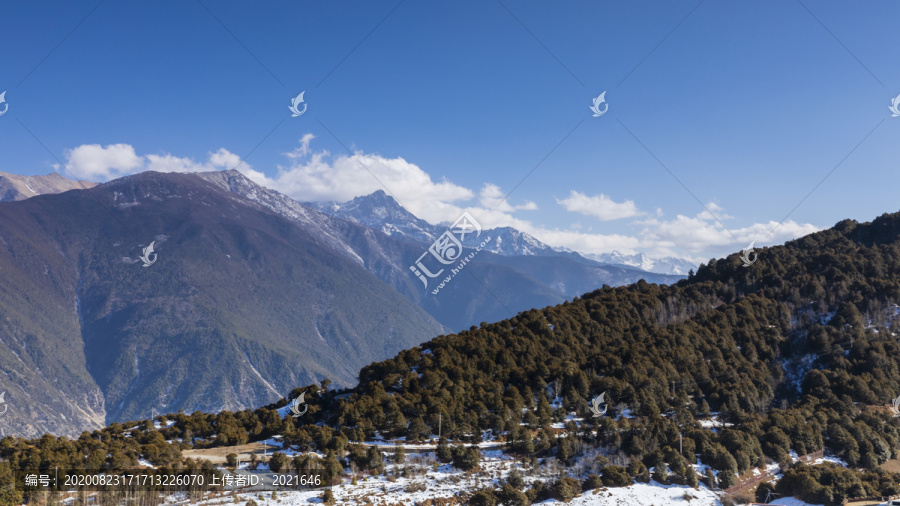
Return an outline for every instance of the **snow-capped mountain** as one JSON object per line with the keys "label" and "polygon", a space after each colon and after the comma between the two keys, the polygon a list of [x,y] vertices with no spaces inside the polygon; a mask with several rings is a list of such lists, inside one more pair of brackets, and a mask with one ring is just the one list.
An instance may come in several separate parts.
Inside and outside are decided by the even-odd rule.
{"label": "snow-capped mountain", "polygon": [[[490,246],[488,250],[503,256],[528,256],[532,255],[543,256],[556,256],[561,254],[551,247],[543,243],[534,237],[526,233],[510,227],[499,227],[494,229],[489,230],[490,235],[496,238]],[[474,239],[470,242],[475,243]]]}
{"label": "snow-capped mountain", "polygon": [[394,238],[410,240],[417,242],[431,242],[444,230],[438,231],[436,227],[418,218],[404,208],[392,197],[388,195],[381,189],[369,195],[355,198],[345,203],[329,202],[312,202],[303,204],[326,214],[363,225],[369,228],[378,230]]}
{"label": "snow-capped mountain", "polygon": [[[431,243],[448,229],[450,222],[433,225],[413,215],[381,189],[371,194],[355,198],[345,203],[327,202],[312,202],[303,204],[327,214],[375,229],[395,238],[423,243]],[[481,231],[494,239],[483,249],[502,256],[558,256],[568,254],[558,251],[526,233],[510,227],[499,227]],[[463,241],[463,246],[472,247],[480,244],[482,235],[476,237],[472,234]]]}
{"label": "snow-capped mountain", "polygon": [[600,254],[581,254],[587,258],[606,264],[634,267],[651,272],[663,274],[686,275],[692,270],[696,270],[699,264],[683,259],[675,257],[666,257],[656,258],[649,256],[644,253],[639,253],[631,255],[624,254],[617,251]]}
{"label": "snow-capped mountain", "polygon": [[[422,243],[431,243],[445,231],[450,223],[433,225],[413,215],[381,189],[371,194],[355,198],[345,203],[329,202],[312,202],[303,204],[327,214],[375,229],[395,238]],[[696,269],[697,264],[677,257],[654,258],[642,253],[628,255],[617,252],[601,254],[586,254],[563,248],[553,248],[529,234],[510,227],[500,227],[483,231],[494,238],[484,250],[506,257],[527,256],[564,256],[583,262],[640,269],[651,273],[684,276],[692,269]],[[464,246],[473,247],[479,244],[481,235],[477,240],[473,234],[463,242]]]}
{"label": "snow-capped mountain", "polygon": [[[355,198],[345,203],[329,202],[311,202],[303,204],[326,214],[363,225],[382,232],[396,239],[412,241],[419,243],[430,243],[445,232],[450,223],[433,225],[415,216],[382,190],[378,190],[372,194]],[[546,256],[561,255],[557,251],[530,235],[510,227],[499,227],[481,231],[495,239],[483,250],[505,256],[539,255]],[[473,235],[462,242],[464,246],[473,247],[481,243],[481,234],[477,238]]]}

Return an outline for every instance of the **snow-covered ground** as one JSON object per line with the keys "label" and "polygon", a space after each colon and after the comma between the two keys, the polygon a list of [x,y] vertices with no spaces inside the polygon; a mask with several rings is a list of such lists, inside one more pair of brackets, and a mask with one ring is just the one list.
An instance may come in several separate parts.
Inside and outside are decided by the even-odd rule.
{"label": "snow-covered ground", "polygon": [[[449,499],[467,495],[482,489],[499,489],[514,469],[521,472],[527,488],[537,481],[553,482],[558,476],[559,468],[551,463],[533,471],[499,449],[496,442],[484,442],[479,445],[481,452],[480,468],[467,473],[436,461],[433,445],[402,443],[395,445],[379,441],[376,445],[385,450],[386,473],[378,476],[358,474],[355,483],[348,477],[332,488],[336,504],[386,506],[420,504],[429,499]],[[652,481],[648,483],[636,483],[628,487],[607,487],[586,491],[567,503],[551,499],[540,504],[581,506],[586,505],[634,506],[680,504],[686,506],[723,506],[719,495],[701,484],[697,489],[678,485],[665,485]],[[280,491],[273,496],[272,492],[232,493],[200,501],[191,501],[183,494],[175,494],[167,498],[165,504],[198,504],[209,505],[244,504],[252,498],[258,505],[308,505],[321,503],[322,490],[292,492]],[[402,446],[407,452],[403,464],[392,464],[391,446]],[[786,506],[814,506],[792,498],[780,498],[771,504]],[[280,446],[281,438],[271,438],[265,441],[270,449]],[[700,474],[706,470],[706,466],[698,462],[693,466]],[[260,464],[258,471],[267,471],[266,464]],[[292,456],[300,452],[279,450]],[[827,458],[815,462],[832,461],[837,459]],[[248,465],[242,462],[241,469]]]}
{"label": "snow-covered ground", "polygon": [[830,456],[825,456],[825,457],[817,459],[809,463],[809,465],[816,465],[821,464],[827,462],[835,464],[844,467],[848,467],[845,461],[839,458]]}
{"label": "snow-covered ground", "polygon": [[710,428],[714,431],[718,428],[724,428],[733,426],[733,424],[728,422],[724,422],[720,420],[717,413],[712,413],[709,418],[697,420],[701,427]]}
{"label": "snow-covered ground", "polygon": [[[353,486],[346,484],[333,488],[335,504],[367,504],[387,506],[396,504],[413,505],[429,499],[455,497],[459,492],[476,490],[491,483],[485,479],[463,479],[454,483],[451,478],[439,478],[430,480],[415,480],[398,479],[395,483],[371,479]],[[666,485],[652,482],[648,484],[638,483],[629,487],[599,489],[587,491],[567,503],[552,499],[539,503],[548,505],[567,504],[572,506],[593,505],[627,506],[646,505],[684,504],[694,506],[722,506],[721,502],[716,494],[701,485],[699,490],[684,486]],[[273,500],[270,493],[261,494],[237,494],[240,504],[252,498],[259,504],[306,505],[319,503],[320,492],[279,492]],[[197,503],[209,505],[233,503],[236,498],[229,496]],[[411,485],[415,483],[425,485],[424,490]],[[804,506],[801,502],[787,504],[793,506]]]}
{"label": "snow-covered ground", "polygon": [[771,501],[771,504],[783,506],[822,506],[820,505],[813,505],[791,497],[787,498],[782,498],[776,499]]}
{"label": "snow-covered ground", "polygon": [[653,481],[648,484],[638,483],[629,487],[597,489],[585,492],[580,496],[566,503],[556,500],[545,501],[539,504],[566,504],[574,506],[589,505],[631,506],[636,505],[655,505],[684,504],[694,506],[721,506],[721,502],[717,495],[702,485],[697,489],[684,486],[670,485],[663,485]]}
{"label": "snow-covered ground", "polygon": [[[480,467],[475,471],[463,472],[450,465],[438,463],[435,456],[436,446],[433,441],[422,443],[410,443],[401,438],[392,442],[378,436],[364,445],[380,447],[384,452],[387,473],[377,476],[357,474],[355,483],[348,477],[332,488],[336,504],[365,504],[385,506],[420,504],[429,499],[448,499],[467,495],[482,489],[499,489],[513,470],[521,472],[527,488],[537,481],[554,482],[559,476],[560,469],[552,463],[534,471],[503,452],[502,445],[491,432],[482,433],[482,441],[472,446],[479,448],[481,455]],[[687,506],[722,506],[719,495],[702,485],[695,489],[686,486],[665,485],[653,481],[625,487],[589,490],[565,504],[576,506],[587,505],[654,505],[683,504]],[[293,492],[279,491],[273,496],[272,492],[251,492],[225,495],[197,502],[189,501],[183,494],[175,494],[167,499],[166,504],[204,504],[209,505],[235,503],[244,504],[252,498],[257,504],[301,505],[318,504],[323,490]],[[290,457],[303,453],[292,449],[282,449],[283,437],[275,436],[264,441],[269,455],[274,451],[279,451]],[[732,425],[720,420],[717,413],[711,413],[711,417],[700,421],[701,425],[714,430]],[[772,503],[783,506],[814,506],[792,498],[780,498]],[[393,452],[398,447],[406,451],[405,462],[401,464],[392,464]],[[698,461],[692,466],[701,477],[707,470],[707,466]],[[754,474],[777,471],[777,464],[771,464],[762,469],[754,470]],[[812,463],[834,462],[839,465],[846,465],[837,458],[827,457]],[[572,413],[567,419],[577,424],[583,422]],[[256,471],[267,471],[267,465],[261,462]],[[540,504],[564,504],[556,500],[547,500]],[[249,464],[241,461],[240,469],[246,469]],[[141,461],[141,466],[152,467],[149,462]],[[797,461],[797,455],[791,451],[792,460]],[[315,453],[320,459],[325,455]],[[778,474],[772,481],[780,479]]]}
{"label": "snow-covered ground", "polygon": [[[696,490],[685,486],[665,485],[652,482],[648,484],[638,483],[630,487],[598,489],[587,491],[567,503],[552,499],[545,501],[539,504],[551,505],[566,504],[572,506],[595,505],[624,506],[681,504],[693,506],[722,506],[721,502],[715,494],[703,486]],[[341,486],[333,488],[336,504],[413,505],[431,498],[453,498],[462,487],[438,484],[423,491],[415,491],[405,492],[400,480],[385,488],[382,480],[370,480],[370,482],[361,482],[356,486]],[[278,493],[276,499],[271,499],[271,493],[263,494],[262,499],[256,494],[238,494],[238,500],[243,503],[252,498],[261,505],[270,504],[287,505],[306,505],[319,503],[320,492],[292,492],[290,493]],[[224,504],[233,502],[234,498],[230,496],[210,501],[205,501],[197,504]],[[784,503],[793,506],[804,506],[802,502]],[[463,481],[457,485],[464,485]]]}
{"label": "snow-covered ground", "polygon": [[[408,453],[403,464],[389,464],[386,469],[388,475],[359,477],[354,485],[346,477],[342,484],[332,488],[336,504],[413,505],[429,499],[451,498],[485,488],[498,489],[513,469],[522,471],[527,486],[538,480],[552,481],[556,478],[549,476],[535,476],[499,449],[483,449],[480,470],[472,472],[462,472],[449,465],[438,465],[430,448],[419,453]],[[638,483],[629,487],[588,490],[568,503],[575,506],[592,504],[625,506],[681,503],[693,506],[721,506],[718,496],[702,485],[697,489],[684,486],[666,485],[653,482],[648,484]],[[300,492],[278,492],[273,500],[271,492],[237,494],[237,499],[241,504],[253,498],[258,504],[305,505],[318,503],[322,491],[304,491]],[[200,502],[207,505],[233,503],[236,497],[230,495]],[[410,471],[406,477],[394,477],[394,472],[405,467]],[[172,496],[168,504],[178,503],[184,497]],[[555,500],[547,500],[541,504],[563,504]],[[413,445],[403,445],[405,449],[415,451]],[[390,452],[384,455],[389,462]]]}
{"label": "snow-covered ground", "polygon": [[[449,499],[467,495],[482,489],[499,489],[513,470],[521,472],[527,488],[537,481],[553,482],[558,478],[560,469],[553,464],[554,460],[535,471],[503,452],[501,445],[489,431],[482,434],[484,440],[472,446],[478,447],[481,454],[480,466],[476,471],[464,472],[436,460],[434,442],[410,443],[401,438],[389,442],[379,436],[363,444],[381,448],[384,452],[386,472],[378,477],[359,473],[354,484],[348,476],[332,489],[336,504],[369,504],[374,506],[415,505],[430,499]],[[676,485],[665,485],[652,481],[648,483],[636,483],[628,487],[608,487],[586,491],[566,504],[575,506],[588,505],[603,505],[618,506],[683,504],[687,506],[722,506],[719,495],[701,484],[697,489]],[[234,503],[243,504],[252,499],[259,504],[300,505],[319,504],[322,490],[277,492],[274,499],[271,492],[249,492],[209,499],[195,503],[208,505]],[[715,429],[732,425],[720,420],[717,413],[711,413],[710,417],[700,422],[704,426]],[[815,506],[790,497],[780,498],[772,503],[783,506]],[[406,454],[403,464],[392,464],[393,450],[403,448]],[[283,438],[276,436],[265,441],[270,452],[282,446]],[[176,495],[169,498],[167,504],[186,504],[186,497]],[[828,462],[844,465],[842,461],[831,456],[816,460],[813,464]],[[777,464],[770,464],[764,468],[754,470],[754,474],[777,471]],[[701,477],[708,467],[698,461],[692,466]],[[288,449],[279,451],[292,457],[302,452]],[[546,500],[540,504],[564,504],[556,500]],[[571,414],[567,421],[582,421]],[[266,464],[260,464],[259,470],[267,470]],[[792,460],[797,461],[797,455],[791,451]],[[781,475],[775,475],[771,481],[777,481]],[[246,468],[248,463],[242,462],[240,468]]]}

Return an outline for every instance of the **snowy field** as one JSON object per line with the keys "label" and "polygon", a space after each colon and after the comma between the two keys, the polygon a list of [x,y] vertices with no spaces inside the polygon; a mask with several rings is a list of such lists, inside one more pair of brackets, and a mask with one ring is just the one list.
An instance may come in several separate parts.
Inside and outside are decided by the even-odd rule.
{"label": "snowy field", "polygon": [[650,505],[664,506],[669,505],[718,506],[722,504],[717,495],[701,485],[699,489],[694,489],[685,486],[663,485],[652,481],[648,484],[639,483],[629,487],[600,489],[588,491],[567,503],[555,500],[545,501],[541,504],[596,505],[613,505],[617,506]]}
{"label": "snowy field", "polygon": [[[389,442],[379,439],[364,444],[379,447],[385,452],[385,473],[378,476],[358,474],[355,483],[348,477],[332,488],[335,504],[367,504],[375,506],[414,505],[440,505],[463,504],[468,495],[482,489],[499,490],[512,470],[520,472],[527,488],[537,481],[553,482],[559,475],[558,468],[543,466],[537,471],[531,470],[502,451],[498,442],[488,438],[475,446],[479,447],[481,455],[480,466],[476,471],[466,472],[436,461],[434,444],[399,441]],[[702,484],[696,489],[678,485],[666,485],[653,481],[625,487],[613,487],[588,490],[566,503],[553,499],[544,501],[540,504],[640,506],[669,505],[700,506],[722,506],[719,495]],[[192,501],[182,494],[175,494],[167,498],[166,504],[246,504],[250,499],[261,505],[308,505],[321,503],[322,490],[289,492],[262,492],[230,493],[200,501]],[[301,453],[294,450],[281,448],[283,442],[279,436],[262,441],[269,452],[276,449],[291,458]],[[771,503],[782,506],[815,506],[790,497],[775,500]],[[393,450],[401,446],[407,452],[403,464],[391,464]],[[714,429],[729,425],[720,422],[714,414],[705,422]],[[812,463],[833,462],[840,465],[846,465],[838,459],[826,457]],[[706,466],[698,462],[692,466],[700,476],[706,471]],[[777,465],[772,464],[765,469],[754,472],[776,471]],[[242,459],[238,469],[247,470],[249,463]],[[256,471],[267,471],[267,465],[261,462]],[[149,462],[141,461],[142,466],[153,467]],[[351,474],[351,469],[345,469],[346,474]],[[225,474],[230,471],[220,468]],[[793,461],[798,457],[792,453]],[[773,481],[781,477],[777,474]]]}
{"label": "snowy field", "polygon": [[[342,484],[332,488],[336,504],[367,504],[384,506],[421,504],[430,499],[453,499],[484,488],[498,489],[510,471],[522,468],[500,451],[484,451],[479,471],[466,473],[458,470],[449,465],[435,465],[433,452],[409,453],[405,464],[398,466],[393,464],[387,466],[387,473],[391,474],[399,467],[414,469],[407,477],[370,476],[358,479],[354,486],[347,478]],[[652,481],[648,484],[639,483],[629,487],[588,490],[566,504],[556,500],[547,500],[540,504],[599,505],[631,506],[636,505],[662,505],[678,504],[694,506],[722,506],[718,496],[702,485],[697,490],[685,486],[663,485]],[[321,491],[306,491],[302,492],[278,492],[273,500],[271,492],[237,494],[238,504],[244,504],[251,498],[259,504],[298,505],[319,504]],[[235,503],[235,497],[230,495],[197,503],[209,505]],[[531,476],[526,472],[524,479],[527,485],[539,479],[552,480],[548,477]],[[183,497],[173,496],[168,504],[186,503]]]}
{"label": "snowy field", "polygon": [[[702,486],[698,489],[682,486],[667,486],[652,482],[648,484],[636,484],[630,487],[601,489],[588,491],[566,503],[552,499],[539,503],[548,505],[567,504],[571,506],[594,505],[627,506],[661,506],[672,505],[709,506],[722,506],[718,496]],[[453,485],[437,484],[433,489],[420,492],[404,492],[399,480],[384,491],[382,487],[384,483],[363,483],[353,487],[347,486],[334,488],[335,504],[371,504],[377,506],[400,505],[414,505],[427,499],[456,497],[459,490],[470,490],[465,487],[466,480]],[[264,495],[264,500],[253,494],[238,494],[240,505],[253,498],[259,505],[307,505],[320,503],[319,493],[307,492],[294,492],[290,493],[279,493],[276,499],[270,499],[271,493]],[[233,503],[234,497],[226,497],[218,500],[201,502],[197,504],[222,504]],[[801,501],[776,503],[794,506],[805,506]]]}

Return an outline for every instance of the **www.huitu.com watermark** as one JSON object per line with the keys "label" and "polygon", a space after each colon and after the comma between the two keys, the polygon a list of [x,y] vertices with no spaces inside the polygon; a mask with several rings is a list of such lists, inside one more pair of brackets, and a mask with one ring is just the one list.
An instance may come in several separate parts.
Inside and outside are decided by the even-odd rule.
{"label": "www.huitu.com watermark", "polygon": [[481,236],[482,230],[481,226],[468,212],[464,212],[445,232],[434,241],[427,251],[422,254],[410,268],[427,290],[429,286],[429,278],[434,279],[444,274],[445,268],[440,266],[440,270],[434,272],[426,266],[425,258],[430,253],[435,260],[444,266],[451,266],[450,271],[436,286],[431,292],[434,296],[448,283],[493,239],[489,236],[473,247],[472,251],[463,258],[463,244],[468,234],[473,233],[475,239]]}

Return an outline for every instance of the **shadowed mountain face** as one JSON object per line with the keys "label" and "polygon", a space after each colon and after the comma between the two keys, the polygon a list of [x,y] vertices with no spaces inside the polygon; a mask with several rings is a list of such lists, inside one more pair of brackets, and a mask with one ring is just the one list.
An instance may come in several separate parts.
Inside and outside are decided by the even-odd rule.
{"label": "shadowed mountain face", "polygon": [[[435,296],[424,289],[422,284],[409,269],[427,249],[430,243],[410,241],[406,235],[396,236],[383,233],[377,223],[343,219],[319,212],[295,201],[284,195],[257,185],[236,171],[220,171],[196,175],[232,193],[236,199],[247,201],[273,211],[308,230],[323,247],[363,267],[429,313],[439,322],[450,329],[463,329],[482,321],[489,321],[510,316],[520,311],[562,302],[567,297],[561,292],[553,289],[536,277],[510,266],[505,258],[487,251],[480,252],[477,261],[468,266],[466,275],[457,277],[442,293]],[[374,197],[383,199],[383,204],[392,207],[387,212],[396,219],[415,220],[419,224],[403,225],[408,229],[428,230],[427,238],[439,235],[444,229],[435,234],[434,227],[416,218],[401,208],[391,197],[376,193]],[[381,204],[372,205],[364,203],[365,213],[380,213]],[[603,284],[592,285],[587,281],[579,294]]]}
{"label": "shadowed mountain face", "polygon": [[76,189],[86,189],[94,187],[97,183],[86,181],[74,181],[55,173],[39,176],[24,176],[0,172],[0,202],[23,200],[38,195],[54,194]]}
{"label": "shadowed mountain face", "polygon": [[508,227],[485,230],[477,238],[471,233],[463,242],[467,253],[487,237],[491,239],[475,259],[439,293],[434,294],[411,274],[409,268],[432,242],[447,230],[447,225],[432,225],[414,216],[383,191],[377,191],[370,195],[356,198],[346,203],[323,202],[305,204],[333,216],[383,232],[397,243],[413,245],[411,257],[393,259],[385,263],[391,268],[372,272],[411,299],[416,301],[441,323],[456,331],[484,322],[512,317],[520,311],[554,305],[605,285],[616,286],[633,283],[641,279],[656,283],[674,283],[684,276],[656,274],[625,265],[609,265],[592,260],[573,252],[557,251],[524,232]]}
{"label": "shadowed mountain face", "polygon": [[[10,408],[0,427],[4,432],[72,434],[110,422],[148,416],[152,410],[231,410],[273,402],[295,386],[327,377],[339,385],[353,385],[360,367],[430,338],[444,330],[432,317],[344,255],[335,255],[336,247],[309,222],[305,226],[194,175],[145,173],[84,190],[0,204],[0,387]],[[153,240],[155,261],[147,268],[139,258]]]}

